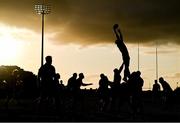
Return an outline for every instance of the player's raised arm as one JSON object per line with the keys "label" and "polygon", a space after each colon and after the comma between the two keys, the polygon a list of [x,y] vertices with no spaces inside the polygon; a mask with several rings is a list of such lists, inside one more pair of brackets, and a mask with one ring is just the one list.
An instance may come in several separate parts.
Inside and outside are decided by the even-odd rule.
{"label": "player's raised arm", "polygon": [[113,29],[114,32],[116,36],[117,40],[120,40],[120,37],[117,32],[118,24],[114,24]]}
{"label": "player's raised arm", "polygon": [[117,30],[119,34],[120,39],[123,41],[123,37],[122,34],[120,30],[120,28],[117,29]]}

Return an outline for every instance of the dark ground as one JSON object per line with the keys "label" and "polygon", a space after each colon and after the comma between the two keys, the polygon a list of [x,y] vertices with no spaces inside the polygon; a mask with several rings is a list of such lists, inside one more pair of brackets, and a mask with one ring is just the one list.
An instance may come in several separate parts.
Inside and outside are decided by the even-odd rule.
{"label": "dark ground", "polygon": [[[140,114],[133,118],[132,115],[131,110],[127,103],[123,104],[121,108],[120,112],[112,112],[108,111],[104,112],[98,112],[97,109],[97,98],[95,97],[86,97],[84,103],[87,106],[84,106],[83,110],[77,110],[77,111],[73,113],[70,109],[69,107],[70,103],[67,98],[62,100],[66,100],[64,103],[62,112],[57,113],[54,105],[44,105],[40,112],[39,110],[38,112],[38,106],[37,102],[34,102],[34,99],[23,99],[19,100],[19,104],[16,100],[11,100],[7,109],[5,106],[5,99],[0,99],[0,121],[3,122],[9,121],[7,122],[15,121],[19,122],[21,121],[25,122],[28,121],[37,122],[42,121],[40,122],[60,121],[58,122],[63,121],[63,122],[68,121],[68,122],[75,121],[81,122],[82,121],[89,122],[87,121],[96,122],[102,122],[109,121],[107,122],[120,121],[118,122],[123,121],[121,122],[127,121],[129,122],[134,121],[138,121],[149,122],[153,121],[158,122],[171,122],[176,121],[176,122],[180,121],[180,104],[174,103],[175,104],[168,106],[170,107],[164,107],[163,105],[159,104],[153,104],[151,100],[151,99],[148,98],[144,99],[144,112],[141,116]],[[77,109],[79,109],[78,106]]]}

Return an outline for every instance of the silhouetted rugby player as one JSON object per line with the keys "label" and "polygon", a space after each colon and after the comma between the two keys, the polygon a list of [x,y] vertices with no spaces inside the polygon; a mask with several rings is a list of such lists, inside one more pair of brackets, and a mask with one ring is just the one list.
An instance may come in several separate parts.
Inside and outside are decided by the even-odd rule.
{"label": "silhouetted rugby player", "polygon": [[116,68],[113,70],[114,74],[113,82],[110,83],[111,91],[111,99],[112,97],[111,105],[111,109],[114,110],[119,110],[119,108],[120,98],[123,96],[121,96],[123,92],[122,93],[121,82],[121,75],[120,75],[123,68],[123,64],[124,65],[123,63],[119,68],[119,69]]}
{"label": "silhouetted rugby player", "polygon": [[68,80],[67,87],[69,91],[73,91],[74,87],[74,84],[76,84],[77,77],[77,73],[73,73],[72,78],[71,76]]}
{"label": "silhouetted rugby player", "polygon": [[173,90],[167,81],[165,81],[163,77],[160,77],[159,79],[159,83],[162,85],[163,91],[162,90],[163,94],[162,97],[163,95],[163,102],[166,106],[167,105],[171,102],[172,102],[173,92]]}
{"label": "silhouetted rugby player", "polygon": [[55,80],[57,76],[56,73],[55,68],[52,64],[52,57],[50,56],[46,56],[45,61],[46,59],[46,63],[40,67],[40,68],[38,72],[38,80],[40,81],[41,97],[40,103],[41,105],[42,101],[45,101],[43,100],[53,96],[56,100],[57,98],[54,90],[57,85],[56,86],[57,82],[56,84]]}
{"label": "silhouetted rugby player", "polygon": [[128,81],[128,85],[129,87],[131,100],[130,100],[133,112],[134,117],[137,113],[143,113],[143,108],[142,93],[143,95],[142,90],[142,88],[144,84],[144,80],[141,77],[141,72],[139,71],[135,71],[137,72],[132,72],[130,76]]}
{"label": "silhouetted rugby player", "polygon": [[81,109],[83,109],[83,98],[83,94],[80,88],[82,86],[88,86],[93,84],[91,83],[87,83],[89,84],[83,83],[84,75],[83,73],[79,73],[79,77],[75,80],[76,76],[77,75],[73,74],[74,77],[71,77],[75,79],[71,81],[73,81],[72,86],[72,91],[70,92],[72,92],[74,97],[73,98],[73,111],[77,109],[78,106],[82,107]]}
{"label": "silhouetted rugby player", "polygon": [[152,90],[152,98],[154,103],[155,103],[159,102],[160,96],[160,83],[159,85],[157,80],[154,80],[154,82]]}
{"label": "silhouetted rugby player", "polygon": [[127,81],[128,76],[129,78],[130,73],[129,69],[130,59],[129,53],[127,48],[123,40],[123,37],[121,32],[119,28],[118,30],[118,24],[115,24],[113,27],[113,29],[115,33],[117,40],[115,42],[117,46],[122,54],[123,64],[124,62],[125,67],[124,72],[124,76],[123,80],[126,81]]}
{"label": "silhouetted rugby player", "polygon": [[99,109],[97,110],[102,111],[106,111],[110,100],[109,101],[110,97],[109,99],[110,95],[110,93],[108,87],[110,84],[110,83],[107,76],[102,73],[100,75],[99,86],[98,90],[99,102],[98,107]]}

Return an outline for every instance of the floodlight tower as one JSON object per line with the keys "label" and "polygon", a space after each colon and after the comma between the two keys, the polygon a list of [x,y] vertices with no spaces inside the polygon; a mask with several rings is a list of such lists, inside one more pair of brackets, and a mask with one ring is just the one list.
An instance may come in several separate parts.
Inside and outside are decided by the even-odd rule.
{"label": "floodlight tower", "polygon": [[44,1],[44,0],[43,1],[43,3],[41,4],[36,4],[35,7],[35,11],[39,14],[41,15],[42,19],[42,39],[41,54],[41,67],[43,65],[44,51],[44,21],[45,15],[50,13],[51,9],[50,5],[46,5]]}
{"label": "floodlight tower", "polygon": [[156,40],[156,78],[158,82],[158,42]]}

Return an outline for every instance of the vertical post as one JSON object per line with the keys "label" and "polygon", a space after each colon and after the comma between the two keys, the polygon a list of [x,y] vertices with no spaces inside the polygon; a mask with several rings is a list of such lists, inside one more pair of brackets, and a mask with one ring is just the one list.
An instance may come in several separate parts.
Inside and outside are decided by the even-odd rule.
{"label": "vertical post", "polygon": [[41,56],[41,67],[43,65],[44,53],[44,11],[42,14],[42,43]]}
{"label": "vertical post", "polygon": [[157,50],[158,46],[158,42],[156,40],[156,78],[158,82],[158,48]]}
{"label": "vertical post", "polygon": [[138,42],[138,72],[139,70],[139,40]]}

